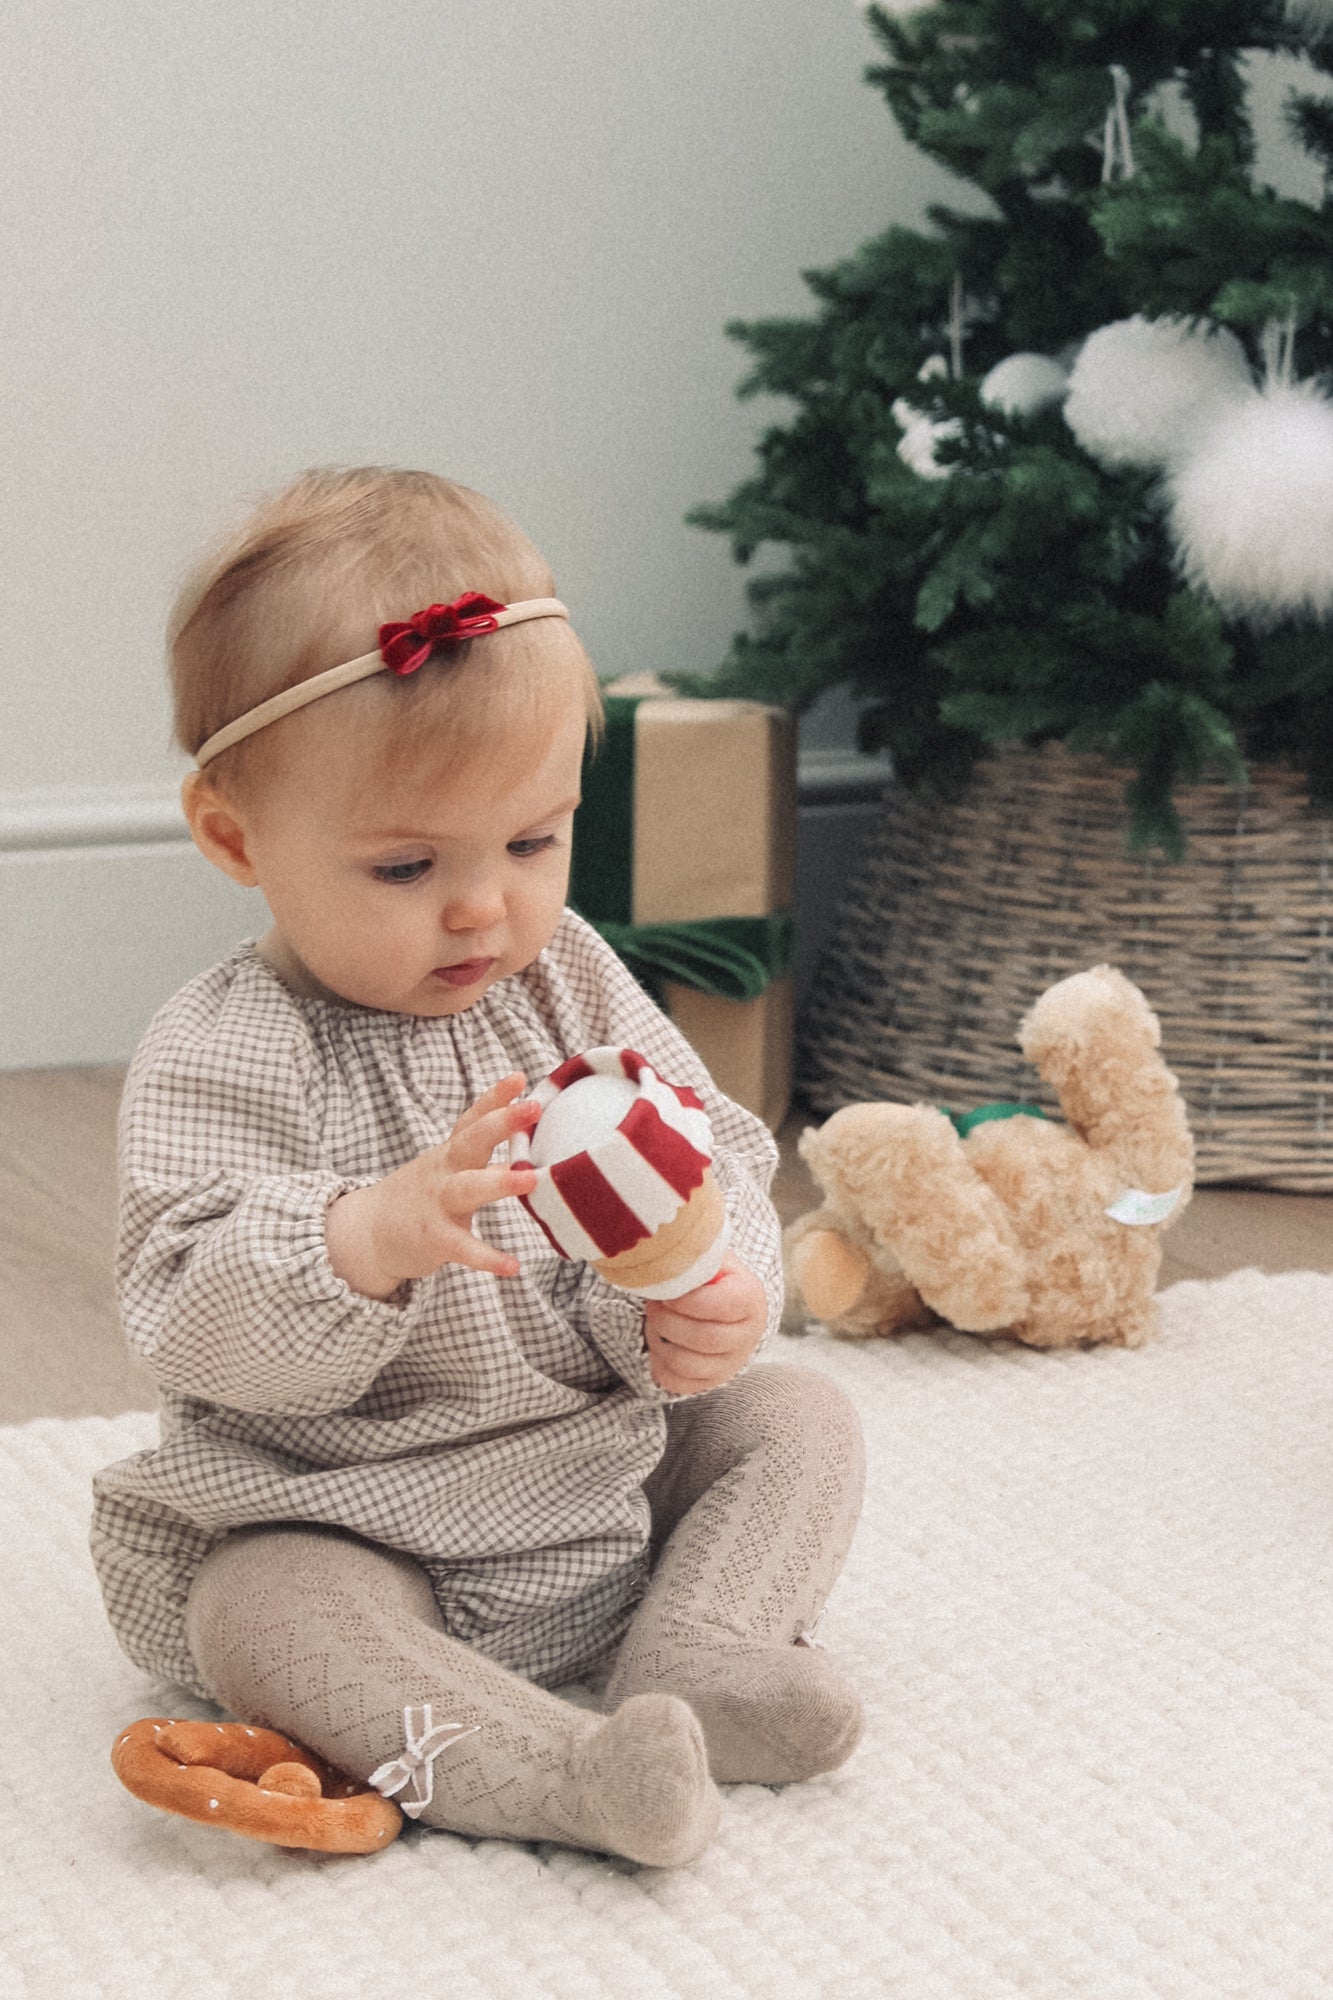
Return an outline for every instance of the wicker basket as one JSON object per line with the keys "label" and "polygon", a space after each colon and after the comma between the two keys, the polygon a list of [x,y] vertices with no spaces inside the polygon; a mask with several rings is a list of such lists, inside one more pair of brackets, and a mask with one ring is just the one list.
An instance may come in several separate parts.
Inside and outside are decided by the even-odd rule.
{"label": "wicker basket", "polygon": [[1052,747],[1008,750],[983,764],[963,801],[944,807],[894,789],[821,962],[800,1030],[797,1083],[820,1115],[858,1100],[934,1101],[962,1110],[988,1100],[1040,1098],[1043,1090],[1016,1050],[1019,1018],[1048,983],[1097,962],[1112,961],[1138,983],[1161,1019],[1164,1051],[1187,1097],[1197,1143],[1199,1179],[1314,1192],[1333,1191],[1333,821],[1310,811],[1299,776],[1270,766],[1256,769],[1244,794],[1223,785],[1193,786],[1179,797],[1189,848],[1179,864],[1127,851],[1124,770]]}

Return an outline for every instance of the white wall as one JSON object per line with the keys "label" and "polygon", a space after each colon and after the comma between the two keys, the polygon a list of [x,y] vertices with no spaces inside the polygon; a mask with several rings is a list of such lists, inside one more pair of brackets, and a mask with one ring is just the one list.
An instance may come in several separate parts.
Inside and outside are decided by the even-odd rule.
{"label": "white wall", "polygon": [[213,875],[181,840],[161,664],[162,618],[184,564],[244,496],[315,462],[422,463],[484,487],[510,508],[548,552],[594,657],[605,672],[712,664],[744,616],[743,583],[721,540],[684,527],[683,512],[745,477],[765,410],[732,397],[746,358],[721,332],[727,318],[807,309],[799,269],[834,261],[894,217],[910,222],[950,184],[906,149],[880,97],[860,80],[874,45],[850,0],[347,0],[7,0],[0,94],[0,1067],[121,1058],[160,999],[264,919],[259,904]]}
{"label": "white wall", "polygon": [[727,318],[806,309],[799,269],[833,261],[896,214],[910,220],[946,183],[905,149],[880,98],[860,80],[872,41],[849,0],[678,0],[656,7],[611,0],[212,0],[8,0],[0,88],[0,948],[0,1066],[114,1058],[125,1053],[157,1000],[258,922],[258,912],[180,847],[171,800],[183,763],[169,748],[159,634],[181,568],[245,495],[319,461],[420,463],[482,486],[511,509],[546,550],[603,671],[711,665],[743,618],[742,582],[722,541],[682,525],[688,506],[724,495],[748,470],[762,410],[733,400],[745,357],[721,332]]}

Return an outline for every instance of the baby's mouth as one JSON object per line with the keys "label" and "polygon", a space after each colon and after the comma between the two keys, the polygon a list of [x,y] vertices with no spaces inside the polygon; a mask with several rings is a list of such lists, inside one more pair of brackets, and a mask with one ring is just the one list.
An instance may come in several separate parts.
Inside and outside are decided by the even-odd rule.
{"label": "baby's mouth", "polygon": [[480,982],[496,962],[495,957],[477,957],[458,962],[454,964],[435,968],[432,974],[433,978],[452,987],[465,988]]}

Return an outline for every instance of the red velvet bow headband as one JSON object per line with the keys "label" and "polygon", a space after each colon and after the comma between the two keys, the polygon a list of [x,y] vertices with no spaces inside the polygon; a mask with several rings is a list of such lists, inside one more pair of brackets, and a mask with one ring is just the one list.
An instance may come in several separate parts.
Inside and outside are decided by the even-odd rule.
{"label": "red velvet bow headband", "polygon": [[477,592],[466,592],[449,604],[433,604],[404,621],[380,626],[378,650],[311,677],[257,705],[211,736],[196,753],[196,767],[202,769],[223,751],[267,725],[325,695],[385,670],[404,676],[413,673],[440,647],[456,645],[512,624],[545,617],[569,618],[567,607],[554,597],[526,600],[506,605]]}

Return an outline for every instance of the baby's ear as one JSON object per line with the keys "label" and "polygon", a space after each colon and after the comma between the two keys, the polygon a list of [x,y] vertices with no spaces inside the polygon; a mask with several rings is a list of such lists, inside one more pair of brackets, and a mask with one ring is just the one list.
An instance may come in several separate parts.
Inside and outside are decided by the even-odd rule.
{"label": "baby's ear", "polygon": [[245,827],[239,814],[210,781],[207,774],[196,770],[187,774],[181,786],[181,805],[195,844],[206,858],[232,879],[247,887],[257,886],[258,879],[249,857]]}

